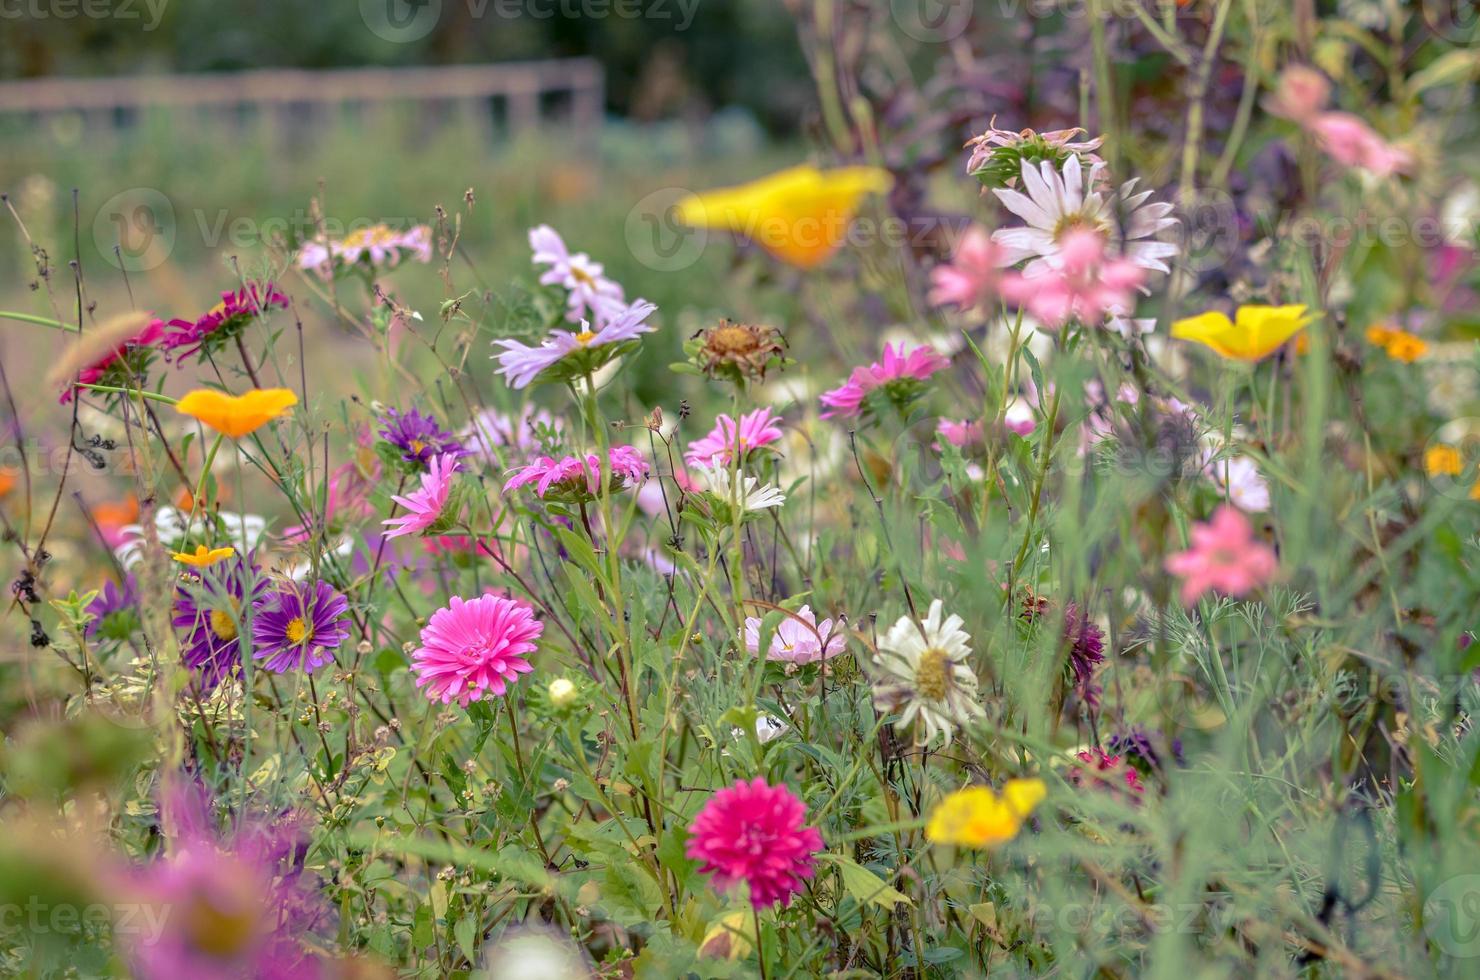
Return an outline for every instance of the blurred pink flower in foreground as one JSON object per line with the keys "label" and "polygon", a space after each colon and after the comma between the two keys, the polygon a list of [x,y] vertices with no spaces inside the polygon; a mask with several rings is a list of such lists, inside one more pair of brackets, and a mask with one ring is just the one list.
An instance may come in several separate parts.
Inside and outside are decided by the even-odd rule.
{"label": "blurred pink flower in foreground", "polygon": [[1194,524],[1190,530],[1191,547],[1187,550],[1169,555],[1165,563],[1166,570],[1182,579],[1181,598],[1185,604],[1192,605],[1204,594],[1211,591],[1235,597],[1241,597],[1272,580],[1277,570],[1277,560],[1272,548],[1255,538],[1249,521],[1238,509],[1226,504],[1219,507],[1210,522]]}
{"label": "blurred pink flower in foreground", "polygon": [[1272,114],[1306,125],[1315,115],[1325,109],[1330,97],[1330,84],[1322,73],[1308,66],[1295,64],[1288,66],[1281,72],[1274,95],[1264,101],[1265,110]]}
{"label": "blurred pink flower in foreground", "polygon": [[759,776],[750,782],[740,781],[716,793],[694,819],[686,852],[689,858],[702,862],[700,870],[713,876],[715,886],[724,892],[743,882],[749,885],[751,905],[758,908],[789,904],[792,896],[815,871],[815,853],[823,849],[823,840],[817,829],[803,826],[806,806],[784,786],[770,786]]}
{"label": "blurred pink flower in foreground", "polygon": [[882,360],[865,367],[855,368],[844,385],[821,394],[820,401],[826,410],[821,413],[821,418],[854,417],[861,413],[863,401],[872,391],[899,382],[914,382],[923,381],[949,366],[949,360],[927,345],[917,347],[906,353],[904,343],[885,346]]}
{"label": "blurred pink flower in foreground", "polygon": [[532,607],[521,600],[492,595],[483,595],[468,601],[454,595],[446,606],[434,613],[420,634],[421,646],[412,655],[411,669],[429,699],[448,703],[454,699],[463,707],[486,696],[501,697],[518,676],[533,670],[525,655],[534,652],[544,624],[536,618]]}
{"label": "blurred pink flower in foreground", "polygon": [[1001,284],[1002,296],[1022,307],[1049,327],[1061,327],[1073,320],[1096,326],[1108,313],[1121,313],[1135,306],[1134,292],[1144,281],[1145,271],[1132,260],[1108,256],[1104,239],[1098,233],[1077,230],[1064,238],[1057,266],[1043,269],[1031,277],[1015,273],[1005,276]]}
{"label": "blurred pink flower in foreground", "polygon": [[937,433],[940,438],[951,445],[961,448],[982,442],[984,437],[984,431],[981,422],[969,420],[958,421],[949,419],[940,419],[937,425]]}
{"label": "blurred pink flower in foreground", "polygon": [[684,455],[685,461],[691,466],[728,466],[734,459],[733,454],[737,447],[742,457],[752,451],[780,440],[784,435],[776,423],[778,419],[766,406],[741,416],[738,425],[732,417],[726,414],[719,415],[714,429],[704,437],[691,443]]}
{"label": "blurred pink flower in foreground", "polygon": [[1316,116],[1306,124],[1325,152],[1338,162],[1348,167],[1364,169],[1378,176],[1385,177],[1404,170],[1412,165],[1412,157],[1408,152],[1386,141],[1358,117],[1345,112],[1325,112]]}
{"label": "blurred pink flower in foreground", "polygon": [[942,264],[931,270],[932,287],[928,299],[935,306],[953,304],[965,310],[986,306],[995,295],[1007,257],[1005,250],[994,241],[983,228],[973,225],[964,235],[954,253],[950,264]]}
{"label": "blurred pink flower in foreground", "polygon": [[[836,630],[832,619],[825,619],[818,625],[815,615],[808,605],[804,605],[793,615],[788,615],[777,625],[767,652],[767,659],[798,664],[807,664],[829,659],[843,652],[846,645],[846,638],[839,623]],[[747,617],[745,621],[744,637],[747,648],[751,653],[758,653],[762,620],[757,617]]]}

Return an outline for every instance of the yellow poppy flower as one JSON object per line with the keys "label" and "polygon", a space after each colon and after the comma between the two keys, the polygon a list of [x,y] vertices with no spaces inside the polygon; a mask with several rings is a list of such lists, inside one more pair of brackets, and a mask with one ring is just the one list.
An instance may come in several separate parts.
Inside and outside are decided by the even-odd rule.
{"label": "yellow poppy flower", "polygon": [[926,836],[931,842],[973,848],[987,847],[1003,843],[1015,837],[1029,814],[1046,795],[1046,787],[1040,779],[1013,779],[1005,784],[1000,795],[987,786],[973,786],[951,793],[931,812],[926,828]]}
{"label": "yellow poppy flower", "polygon": [[195,418],[215,431],[232,438],[239,438],[252,432],[297,404],[297,396],[289,389],[253,389],[238,397],[208,389],[198,389],[190,392],[178,401],[176,411]]}
{"label": "yellow poppy flower", "polygon": [[1463,459],[1458,449],[1452,446],[1444,444],[1436,444],[1426,449],[1424,456],[1424,467],[1428,476],[1459,476],[1463,469]]}
{"label": "yellow poppy flower", "polygon": [[234,549],[228,546],[219,548],[209,549],[204,544],[196,546],[195,552],[180,552],[172,554],[173,560],[199,568],[209,566],[234,554]]}
{"label": "yellow poppy flower", "polygon": [[1171,332],[1173,337],[1203,343],[1224,358],[1254,362],[1262,359],[1275,351],[1316,318],[1316,314],[1308,314],[1306,305],[1269,306],[1245,305],[1237,309],[1235,321],[1217,310],[1174,322]]}
{"label": "yellow poppy flower", "polygon": [[888,171],[871,167],[846,167],[823,171],[807,164],[784,170],[748,184],[689,196],[677,203],[675,214],[680,221],[692,227],[726,230],[745,235],[781,260],[806,270],[823,263],[843,245],[850,225],[865,194],[888,192],[893,182]]}

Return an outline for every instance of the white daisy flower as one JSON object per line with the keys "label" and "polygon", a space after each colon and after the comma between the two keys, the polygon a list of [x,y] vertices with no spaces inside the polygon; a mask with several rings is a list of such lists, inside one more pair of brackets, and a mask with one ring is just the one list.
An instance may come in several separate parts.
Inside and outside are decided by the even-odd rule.
{"label": "white daisy flower", "polygon": [[942,746],[949,745],[956,728],[986,714],[978,699],[978,678],[966,661],[970,654],[970,637],[962,628],[963,620],[954,614],[943,620],[943,603],[938,598],[932,602],[922,624],[907,616],[900,618],[881,639],[873,664],[880,675],[874,681],[874,704],[880,710],[901,712],[895,727],[900,730],[915,724],[915,745],[928,747],[943,736]]}
{"label": "white daisy flower", "polygon": [[1025,161],[1022,170],[1022,191],[1000,188],[993,191],[1006,208],[1027,222],[1027,227],[999,229],[991,238],[1006,248],[1005,265],[1029,259],[1023,274],[1031,279],[1058,267],[1063,239],[1072,231],[1088,229],[1104,234],[1109,241],[1119,243],[1123,256],[1140,267],[1165,273],[1171,271],[1162,259],[1178,254],[1177,245],[1153,240],[1155,235],[1179,224],[1170,215],[1173,205],[1165,202],[1145,203],[1152,191],[1135,192],[1136,178],[1122,185],[1118,194],[1108,199],[1096,187],[1104,171],[1104,163],[1092,164],[1087,179],[1078,156],[1070,156],[1060,174],[1048,160],[1036,166]]}
{"label": "white daisy flower", "polygon": [[700,477],[700,484],[708,492],[732,507],[737,507],[746,512],[754,512],[783,505],[787,498],[777,485],[761,485],[758,478],[744,475],[743,471],[733,473],[725,466],[707,467],[695,467]]}

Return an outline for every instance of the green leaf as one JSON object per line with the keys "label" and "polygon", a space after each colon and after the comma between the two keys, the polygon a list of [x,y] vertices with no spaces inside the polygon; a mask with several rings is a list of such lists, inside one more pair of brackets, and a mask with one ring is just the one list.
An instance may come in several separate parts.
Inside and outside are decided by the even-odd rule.
{"label": "green leaf", "polygon": [[478,950],[476,943],[477,935],[477,924],[476,917],[472,914],[468,914],[459,920],[454,927],[454,936],[459,948],[470,963],[476,963]]}
{"label": "green leaf", "polygon": [[818,854],[819,859],[836,865],[841,873],[845,889],[856,899],[863,903],[872,903],[889,910],[901,902],[912,906],[911,900],[868,869],[843,856],[829,853]]}

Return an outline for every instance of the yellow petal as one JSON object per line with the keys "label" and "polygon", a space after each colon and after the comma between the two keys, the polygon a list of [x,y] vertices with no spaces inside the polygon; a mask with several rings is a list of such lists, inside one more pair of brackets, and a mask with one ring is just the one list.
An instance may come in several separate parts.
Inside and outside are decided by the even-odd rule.
{"label": "yellow petal", "polygon": [[847,231],[865,195],[886,192],[893,183],[888,171],[870,167],[848,167],[822,171],[808,164],[788,169],[750,183],[691,196],[679,202],[674,212],[679,221],[691,226],[726,230],[745,235],[785,262],[809,269],[830,257],[845,241]]}
{"label": "yellow petal", "polygon": [[234,554],[234,548],[228,547],[209,549],[204,545],[197,545],[195,552],[181,552],[172,554],[173,560],[196,567],[207,567]]}
{"label": "yellow petal", "polygon": [[1227,315],[1219,311],[1210,311],[1197,316],[1176,321],[1172,325],[1171,334],[1174,338],[1196,341],[1208,346],[1224,357],[1236,357],[1228,344],[1234,333],[1234,325]]}
{"label": "yellow petal", "polygon": [[1245,305],[1239,308],[1236,315],[1236,325],[1241,334],[1235,343],[1243,359],[1258,360],[1272,353],[1287,342],[1315,318],[1307,313],[1305,304],[1280,306]]}
{"label": "yellow petal", "polygon": [[188,393],[176,405],[177,411],[197,419],[210,428],[231,438],[239,438],[252,432],[283,413],[298,402],[296,395],[289,389],[253,389],[240,396],[234,396],[210,389],[197,389]]}
{"label": "yellow petal", "polygon": [[1047,795],[1046,787],[1042,780],[1036,778],[1008,780],[1002,789],[1002,796],[1004,801],[1012,811],[1022,817],[1026,817]]}

